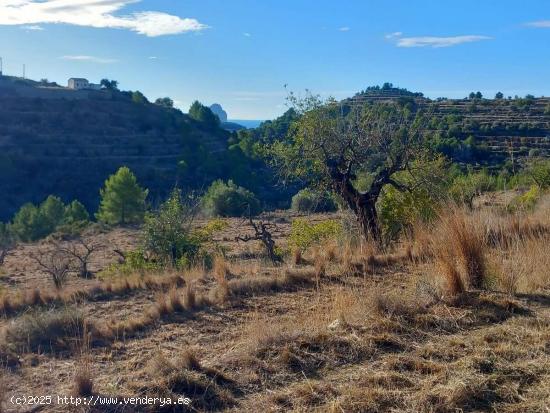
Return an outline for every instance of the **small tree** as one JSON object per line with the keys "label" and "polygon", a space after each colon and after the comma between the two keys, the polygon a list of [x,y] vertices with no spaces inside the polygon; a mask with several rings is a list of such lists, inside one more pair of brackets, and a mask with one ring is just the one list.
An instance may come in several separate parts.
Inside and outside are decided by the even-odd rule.
{"label": "small tree", "polygon": [[143,222],[145,210],[145,200],[148,194],[148,190],[140,187],[134,174],[126,167],[121,167],[115,174],[110,176],[105,182],[104,188],[100,190],[101,200],[100,208],[96,216],[99,221],[109,224],[119,224],[123,225],[131,223],[139,223]]}
{"label": "small tree", "polygon": [[275,242],[271,231],[277,227],[274,223],[260,221],[256,222],[252,220],[252,216],[250,214],[248,218],[248,223],[254,231],[253,235],[248,234],[243,236],[239,235],[234,239],[237,241],[247,242],[252,241],[261,241],[268,257],[274,264],[282,261],[282,258],[277,254]]}
{"label": "small tree", "polygon": [[149,214],[146,218],[143,233],[145,250],[152,253],[160,259],[169,263],[175,266],[179,258],[185,257],[191,260],[197,254],[200,247],[200,240],[197,239],[192,232],[192,227],[197,209],[197,202],[193,199],[189,199],[184,202],[180,189],[174,189],[170,197],[159,209],[156,213]]}
{"label": "small tree", "polygon": [[[321,186],[331,190],[342,198],[347,205],[356,215],[364,236],[380,240],[381,232],[376,205],[384,186],[390,185],[401,191],[410,189],[410,185],[398,182],[394,176],[399,171],[408,170],[414,178],[416,174],[413,160],[425,151],[420,129],[423,117],[393,103],[369,104],[365,105],[338,103],[333,100],[321,101],[318,97],[309,95],[304,99],[297,99],[291,94],[290,99],[301,115],[289,136],[271,146],[271,151],[275,165],[289,178],[300,179],[314,185]],[[359,173],[368,177],[368,187],[361,192],[354,184]],[[411,185],[422,184],[415,182]]]}
{"label": "small tree", "polygon": [[495,99],[500,100],[504,98],[504,96],[502,92],[497,92],[495,96]]}
{"label": "small tree", "polygon": [[85,222],[89,221],[89,214],[83,204],[76,200],[75,200],[65,207],[64,215],[63,219],[63,223],[70,225],[78,223]]}
{"label": "small tree", "polygon": [[143,104],[148,103],[148,99],[139,91],[134,91],[136,92],[132,92],[132,102],[138,104]]}
{"label": "small tree", "polygon": [[167,97],[163,97],[165,98],[160,98],[156,99],[155,103],[156,105],[168,108],[173,108],[174,106],[174,102],[171,98]]}
{"label": "small tree", "polygon": [[87,242],[81,238],[77,238],[76,242],[64,247],[54,244],[59,251],[65,252],[68,256],[72,257],[77,261],[78,267],[78,276],[81,278],[93,278],[93,273],[88,268],[89,263],[92,256],[103,247],[99,243]]}
{"label": "small tree", "polygon": [[211,109],[203,105],[199,102],[195,101],[192,105],[189,110],[189,116],[195,120],[204,123],[207,127],[211,128],[215,128],[219,127],[220,123],[220,119],[211,110]]}
{"label": "small tree", "polygon": [[100,83],[100,85],[104,88],[108,90],[118,90],[118,81],[114,80],[102,79]]}
{"label": "small tree", "polygon": [[47,235],[48,233],[38,207],[37,207],[31,203],[27,203],[22,206],[14,216],[11,226],[13,233],[20,241],[27,242],[34,241]]}
{"label": "small tree", "polygon": [[71,271],[71,258],[66,252],[57,245],[51,243],[53,249],[49,251],[40,251],[36,254],[31,255],[31,257],[41,268],[45,272],[50,275],[56,289],[62,289]]}
{"label": "small tree", "polygon": [[64,218],[65,212],[65,206],[61,199],[55,196],[51,195],[39,206],[39,213],[44,223],[45,231],[49,234],[55,231],[55,230],[62,222]]}

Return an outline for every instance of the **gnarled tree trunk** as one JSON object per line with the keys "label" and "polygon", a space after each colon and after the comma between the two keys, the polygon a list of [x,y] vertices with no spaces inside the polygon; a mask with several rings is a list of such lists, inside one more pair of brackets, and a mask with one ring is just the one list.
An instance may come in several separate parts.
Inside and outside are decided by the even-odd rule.
{"label": "gnarled tree trunk", "polygon": [[379,243],[382,236],[376,209],[376,204],[384,184],[380,178],[371,186],[370,190],[364,193],[359,192],[353,185],[349,174],[344,174],[334,168],[331,172],[333,190],[344,199],[350,209],[354,212],[356,216],[363,235],[366,239],[371,239]]}

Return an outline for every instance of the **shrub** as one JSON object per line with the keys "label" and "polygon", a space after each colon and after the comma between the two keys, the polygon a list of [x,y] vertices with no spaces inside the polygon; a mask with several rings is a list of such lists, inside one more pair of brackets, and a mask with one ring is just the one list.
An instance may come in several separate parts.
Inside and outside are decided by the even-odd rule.
{"label": "shrub", "polygon": [[407,190],[398,190],[395,186],[387,185],[384,188],[377,206],[381,227],[385,236],[389,239],[394,239],[404,230],[412,227],[415,223],[430,221],[436,217],[437,210],[444,198],[447,186],[446,182],[449,172],[443,158],[439,158],[433,161],[417,161],[412,167],[412,172],[403,172],[396,174],[395,179],[399,184],[409,189]]}
{"label": "shrub", "polygon": [[83,205],[79,201],[74,201],[66,207],[61,200],[57,197],[50,195],[43,203],[38,206],[28,203],[22,206],[20,210],[14,216],[11,227],[13,234],[19,239],[25,242],[35,241],[43,238],[53,233],[63,226],[78,228],[82,228],[88,222],[89,216]]}
{"label": "shrub", "polygon": [[494,190],[496,189],[496,180],[485,172],[481,172],[477,173],[472,173],[455,177],[449,189],[449,195],[452,200],[460,204],[464,204],[471,208],[472,208],[473,199],[482,193]]}
{"label": "shrub", "polygon": [[338,207],[333,195],[325,191],[316,191],[308,189],[303,189],[293,196],[291,207],[294,211],[301,212],[308,212],[312,213],[319,212],[331,212],[336,211]]}
{"label": "shrub", "polygon": [[209,187],[203,198],[202,206],[207,214],[212,216],[235,217],[250,215],[256,215],[261,212],[260,202],[253,193],[242,187],[236,185],[230,179],[226,184],[221,180],[217,180]]}
{"label": "shrub", "polygon": [[526,172],[534,183],[541,189],[545,189],[550,188],[550,160],[539,160],[531,163],[527,168]]}
{"label": "shrub", "polygon": [[303,251],[314,245],[319,244],[323,241],[332,238],[336,238],[342,234],[343,230],[342,226],[338,221],[330,220],[325,221],[315,224],[311,224],[303,219],[297,219],[292,221],[292,225],[289,240],[289,247]]}
{"label": "shrub", "polygon": [[540,188],[536,185],[532,185],[530,189],[525,193],[514,198],[507,207],[509,212],[514,212],[519,210],[524,211],[532,210],[535,206],[541,196],[541,192]]}
{"label": "shrub", "polygon": [[131,223],[139,223],[143,222],[145,211],[145,200],[149,191],[140,187],[134,174],[126,167],[121,167],[115,174],[110,176],[105,182],[105,186],[100,190],[101,198],[101,202],[99,210],[96,216],[99,221],[109,224],[119,224],[123,225]]}
{"label": "shrub", "polygon": [[174,265],[184,257],[187,261],[193,261],[198,254],[201,247],[202,240],[200,236],[192,230],[192,224],[196,214],[196,207],[191,199],[184,203],[180,190],[175,189],[168,200],[162,204],[157,213],[149,214],[146,218],[145,225],[143,230],[144,240],[144,248],[159,258],[162,262]]}

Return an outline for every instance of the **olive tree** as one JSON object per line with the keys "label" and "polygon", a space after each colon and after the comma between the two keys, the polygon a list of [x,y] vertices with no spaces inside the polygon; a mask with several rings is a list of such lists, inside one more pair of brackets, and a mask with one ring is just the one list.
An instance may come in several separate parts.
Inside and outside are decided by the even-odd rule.
{"label": "olive tree", "polygon": [[[396,102],[357,104],[343,102],[339,103],[331,99],[324,101],[316,96],[309,94],[305,98],[299,99],[291,95],[289,99],[300,115],[299,120],[295,123],[288,136],[272,145],[271,150],[275,164],[288,177],[300,179],[310,185],[315,184],[331,190],[340,196],[357,217],[362,232],[365,237],[380,241],[381,233],[376,205],[385,185],[390,185],[401,191],[410,189],[404,184],[395,179],[395,174],[406,169],[414,176],[414,160],[423,149],[420,127],[423,117],[419,114],[401,106]],[[359,175],[368,184],[366,190],[359,190],[356,184]]]}

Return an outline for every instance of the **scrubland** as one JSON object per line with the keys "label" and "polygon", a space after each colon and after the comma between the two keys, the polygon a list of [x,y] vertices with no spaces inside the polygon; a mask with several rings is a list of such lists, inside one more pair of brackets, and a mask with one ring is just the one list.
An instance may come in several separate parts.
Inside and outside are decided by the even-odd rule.
{"label": "scrubland", "polygon": [[[200,265],[184,270],[146,270],[125,274],[109,273],[94,279],[71,277],[61,289],[54,289],[48,276],[28,256],[45,247],[45,243],[19,246],[2,266],[0,308],[1,397],[3,411],[134,411],[152,412],[164,411],[473,412],[547,412],[550,407],[550,198],[543,198],[533,212],[511,214],[485,204],[472,210],[455,207],[445,208],[433,223],[416,225],[400,240],[386,247],[359,241],[349,234],[325,238],[303,249],[293,249],[288,242],[293,217],[283,211],[264,217],[275,225],[273,235],[278,247],[286,252],[283,263],[275,265],[265,258],[259,245],[234,241],[242,221],[226,218],[228,226],[215,236],[221,252],[209,268]],[[100,395],[107,397],[189,397],[190,406],[42,406],[15,406],[9,402],[12,396]],[[119,229],[86,235],[105,246],[89,264],[96,274],[118,261],[114,249],[127,250],[137,243],[137,230]],[[300,217],[310,223],[341,219],[339,213]]]}

